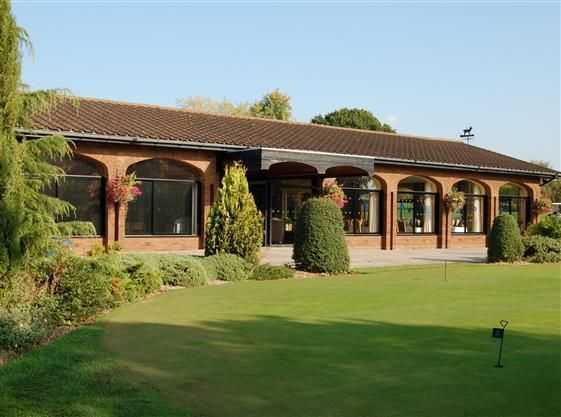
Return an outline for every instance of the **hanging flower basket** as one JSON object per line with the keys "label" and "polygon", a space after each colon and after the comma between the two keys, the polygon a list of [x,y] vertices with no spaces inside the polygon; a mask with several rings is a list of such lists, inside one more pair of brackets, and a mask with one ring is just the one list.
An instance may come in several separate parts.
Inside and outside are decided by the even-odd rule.
{"label": "hanging flower basket", "polygon": [[343,190],[334,178],[329,178],[324,180],[322,193],[324,198],[327,198],[331,200],[335,203],[338,208],[343,208],[347,202],[347,199]]}
{"label": "hanging flower basket", "polygon": [[455,210],[463,208],[465,204],[465,196],[463,192],[455,191],[451,191],[451,192],[445,195],[444,200],[445,206],[450,210]]}
{"label": "hanging flower basket", "polygon": [[107,185],[107,198],[109,202],[116,204],[121,204],[125,205],[132,201],[142,194],[142,193],[138,186],[140,181],[137,181],[135,173],[122,176],[117,176],[110,180]]}
{"label": "hanging flower basket", "polygon": [[551,200],[543,198],[538,199],[534,200],[532,207],[534,214],[539,215],[548,213],[552,212],[552,204]]}

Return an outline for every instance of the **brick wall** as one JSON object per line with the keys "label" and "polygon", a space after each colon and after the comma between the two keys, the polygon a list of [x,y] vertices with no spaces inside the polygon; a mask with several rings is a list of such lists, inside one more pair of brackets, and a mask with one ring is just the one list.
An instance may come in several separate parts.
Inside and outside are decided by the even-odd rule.
{"label": "brick wall", "polygon": [[[531,177],[514,176],[446,170],[408,167],[386,166],[377,163],[374,175],[381,183],[384,197],[382,219],[384,233],[379,236],[347,236],[346,239],[350,247],[369,247],[387,249],[410,248],[447,248],[476,247],[485,245],[485,235],[460,235],[451,233],[451,220],[443,206],[443,196],[450,191],[455,183],[461,180],[470,180],[479,184],[484,188],[489,200],[489,208],[485,226],[487,231],[498,212],[499,190],[502,185],[510,182],[518,184],[526,191],[531,201],[539,196],[539,180]],[[202,234],[197,237],[155,236],[125,237],[126,209],[122,206],[116,214],[115,205],[107,204],[105,216],[107,233],[102,240],[106,245],[118,240],[125,250],[143,251],[186,250],[202,248],[204,243],[204,222],[212,204],[211,195],[216,193],[218,182],[216,154],[210,151],[198,151],[130,145],[97,144],[79,143],[76,150],[77,154],[96,161],[109,179],[126,173],[128,167],[135,163],[152,158],[164,158],[183,162],[199,174],[201,186],[202,213],[200,217]],[[439,232],[433,235],[398,235],[397,230],[397,194],[399,182],[410,176],[420,176],[429,179],[436,185],[440,205]],[[85,239],[74,239],[76,251],[84,252],[97,243],[102,242],[101,238]]]}

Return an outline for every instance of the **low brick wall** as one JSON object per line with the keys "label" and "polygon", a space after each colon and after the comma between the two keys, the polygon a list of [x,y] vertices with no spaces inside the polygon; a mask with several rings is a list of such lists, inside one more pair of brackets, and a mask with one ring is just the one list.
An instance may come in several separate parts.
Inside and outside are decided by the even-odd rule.
{"label": "low brick wall", "polygon": [[382,236],[378,235],[346,235],[345,237],[348,247],[364,247],[378,249],[382,249]]}
{"label": "low brick wall", "polygon": [[71,239],[70,242],[71,242],[70,246],[75,253],[79,255],[84,255],[95,246],[102,246],[104,242],[102,237],[98,236],[94,236],[90,237],[76,237]]}
{"label": "low brick wall", "polygon": [[438,235],[397,235],[395,248],[397,249],[408,248],[406,249],[421,248],[438,248]]}
{"label": "low brick wall", "polygon": [[465,248],[486,247],[486,235],[484,234],[471,235],[467,234],[466,235],[456,234],[452,234],[449,239],[448,244],[448,248]]}
{"label": "low brick wall", "polygon": [[171,251],[194,250],[202,248],[199,236],[139,236],[137,237],[127,237],[119,241],[124,251]]}

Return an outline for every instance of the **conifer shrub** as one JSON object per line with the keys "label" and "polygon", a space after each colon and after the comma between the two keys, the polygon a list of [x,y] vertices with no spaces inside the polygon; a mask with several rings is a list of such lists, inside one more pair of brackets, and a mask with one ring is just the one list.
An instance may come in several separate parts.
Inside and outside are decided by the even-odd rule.
{"label": "conifer shrub", "polygon": [[330,273],[348,272],[350,262],[347,245],[344,237],[343,220],[341,210],[330,200],[326,198],[311,198],[302,205],[296,222],[294,244],[293,258],[298,268],[309,272]]}
{"label": "conifer shrub", "polygon": [[224,176],[221,183],[216,200],[211,209],[207,221],[207,231],[205,247],[205,255],[208,256],[223,253],[237,255],[254,264],[258,262],[259,252],[262,245],[263,235],[263,223],[261,215],[250,192],[244,168],[240,163],[235,163],[226,167]]}
{"label": "conifer shrub", "polygon": [[488,257],[488,262],[512,262],[519,261],[523,254],[523,246],[519,227],[515,218],[511,215],[507,214],[496,216],[489,236]]}
{"label": "conifer shrub", "polygon": [[217,279],[224,281],[234,282],[247,280],[251,275],[254,265],[246,261],[242,258],[236,255],[230,254],[218,254],[211,257],[216,265]]}

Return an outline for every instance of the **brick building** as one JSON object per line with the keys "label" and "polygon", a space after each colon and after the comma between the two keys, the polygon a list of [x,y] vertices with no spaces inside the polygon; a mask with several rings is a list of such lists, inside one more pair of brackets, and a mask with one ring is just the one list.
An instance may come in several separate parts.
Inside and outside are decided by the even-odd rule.
{"label": "brick building", "polygon": [[[483,247],[493,218],[504,211],[515,215],[522,229],[535,219],[531,211],[532,203],[540,195],[540,185],[555,178],[558,172],[458,141],[261,119],[202,114],[177,109],[93,99],[80,99],[78,103],[62,103],[48,113],[36,115],[32,129],[20,130],[22,137],[33,138],[60,133],[76,144],[74,159],[63,163],[68,178],[52,192],[76,205],[78,219],[92,221],[98,232],[97,236],[74,238],[74,245],[82,251],[98,243],[110,244],[118,240],[125,250],[182,250],[202,248],[204,243],[204,223],[216,192],[224,165],[231,161],[240,160],[246,165],[252,193],[264,216],[266,245],[292,243],[295,214],[303,200],[318,193],[325,178],[336,178],[344,188],[349,201],[342,210],[349,245],[370,247],[374,249]],[[108,179],[134,171],[141,180],[142,195],[125,209],[117,209],[105,199],[105,185]],[[451,211],[444,209],[444,196],[452,190],[465,192],[466,204],[462,209]]]}

